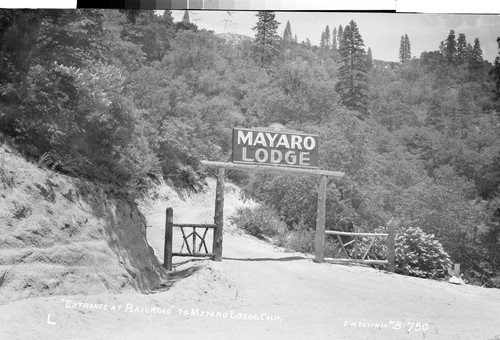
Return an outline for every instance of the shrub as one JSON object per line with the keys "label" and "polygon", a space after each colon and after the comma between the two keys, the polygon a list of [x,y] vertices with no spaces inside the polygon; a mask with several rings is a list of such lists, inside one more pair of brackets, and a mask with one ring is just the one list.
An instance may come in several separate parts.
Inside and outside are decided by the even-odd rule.
{"label": "shrub", "polygon": [[[308,253],[315,253],[315,230],[308,228],[302,223],[295,224],[289,229],[285,222],[279,218],[278,214],[271,208],[263,205],[260,205],[253,208],[240,208],[228,219],[231,223],[249,234],[262,239],[266,237],[272,238],[272,242],[277,246],[285,248],[289,251]],[[332,241],[327,239],[325,246],[325,256],[333,256],[333,254],[338,252],[338,246]]]}
{"label": "shrub", "polygon": [[50,67],[32,66],[25,82],[16,87],[18,102],[5,107],[0,114],[0,131],[13,138],[16,146],[26,157],[37,161],[39,166],[53,169],[71,175],[113,184],[125,192],[139,190],[148,174],[159,172],[158,160],[148,139],[154,131],[145,119],[147,112],[135,108],[129,100],[121,94],[125,79],[117,67],[96,63],[86,68],[69,67],[54,63]]}
{"label": "shrub", "polygon": [[411,227],[404,230],[403,233],[396,236],[396,272],[406,275],[427,278],[446,278],[450,273],[452,264],[449,256],[439,241],[434,239],[434,235],[425,234],[419,227]]}
{"label": "shrub", "polygon": [[[287,250],[292,251],[313,254],[315,253],[315,229],[306,229],[302,223],[298,225],[295,225],[293,230],[287,230],[284,234],[279,234],[275,237],[274,242],[277,246],[286,248]],[[325,243],[325,257],[335,257],[339,251],[339,245],[333,240],[326,238]]]}
{"label": "shrub", "polygon": [[[452,263],[448,254],[443,248],[442,244],[431,235],[425,233],[418,227],[401,227],[396,230],[395,249],[396,272],[400,274],[425,278],[439,279],[448,277],[451,271]],[[387,247],[386,242],[377,242],[371,249],[366,259],[387,259]],[[368,246],[370,239],[364,238],[359,247],[360,253],[364,254]],[[381,233],[385,232],[385,230],[380,229],[375,231]]]}
{"label": "shrub", "polygon": [[237,209],[234,215],[229,218],[229,222],[251,235],[258,237],[258,238],[271,237],[283,232],[286,228],[285,223],[281,220],[274,210],[265,206],[261,205],[252,208],[246,207]]}
{"label": "shrub", "polygon": [[284,233],[277,236],[275,242],[277,246],[283,247],[290,251],[293,251],[305,253],[313,253],[315,248],[315,234],[314,230],[297,228],[297,230],[287,231]]}

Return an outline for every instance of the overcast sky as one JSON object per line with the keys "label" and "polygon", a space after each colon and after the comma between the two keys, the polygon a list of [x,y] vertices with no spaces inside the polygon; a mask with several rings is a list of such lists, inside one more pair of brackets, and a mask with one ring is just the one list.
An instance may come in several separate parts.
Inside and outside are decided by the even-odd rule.
{"label": "overcast sky", "polygon": [[[327,25],[332,29],[341,25],[345,27],[352,19],[356,22],[365,44],[366,48],[371,47],[374,58],[387,61],[398,61],[400,38],[403,34],[408,34],[411,44],[411,51],[413,56],[419,57],[421,52],[437,50],[441,41],[445,40],[449,33],[450,29],[454,29],[457,38],[459,33],[465,33],[468,42],[472,44],[475,38],[479,38],[485,59],[493,62],[499,51],[496,40],[500,35],[500,15],[469,15],[417,14],[340,12],[276,12],[276,17],[280,25],[277,32],[282,36],[287,20],[291,22],[292,34],[297,35],[299,43],[308,37],[314,45],[318,45],[321,34]],[[257,19],[254,11],[231,11],[231,16],[225,11],[190,11],[192,21],[200,27],[220,33],[226,30],[254,37],[255,33],[252,29],[256,23]],[[175,21],[181,20],[185,11],[172,11]],[[225,25],[228,18],[233,25]]]}

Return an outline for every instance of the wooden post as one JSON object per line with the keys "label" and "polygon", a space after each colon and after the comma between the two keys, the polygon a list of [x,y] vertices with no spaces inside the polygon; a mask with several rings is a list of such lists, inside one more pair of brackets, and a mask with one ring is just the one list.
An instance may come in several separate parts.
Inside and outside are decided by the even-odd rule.
{"label": "wooden post", "polygon": [[315,262],[320,263],[324,262],[325,240],[325,218],[326,196],[326,188],[327,176],[323,175],[320,179],[320,184],[318,190],[318,203],[316,225],[315,248]]}
{"label": "wooden post", "polygon": [[388,227],[387,248],[388,270],[391,272],[395,272],[395,223],[391,222],[390,221]]}
{"label": "wooden post", "polygon": [[354,239],[353,250],[353,254],[352,258],[354,259],[357,259],[358,251],[358,240],[355,236]]}
{"label": "wooden post", "polygon": [[222,261],[223,233],[223,219],[224,197],[224,184],[225,168],[219,168],[218,173],[216,191],[215,212],[214,219],[214,223],[216,227],[214,231],[213,247],[214,261]]}
{"label": "wooden post", "polygon": [[193,244],[193,254],[196,253],[196,227],[193,227],[193,242],[192,240]]}
{"label": "wooden post", "polygon": [[166,220],[165,229],[164,252],[164,267],[168,270],[172,270],[172,254],[173,248],[172,244],[173,226],[173,210],[170,206],[166,210]]}

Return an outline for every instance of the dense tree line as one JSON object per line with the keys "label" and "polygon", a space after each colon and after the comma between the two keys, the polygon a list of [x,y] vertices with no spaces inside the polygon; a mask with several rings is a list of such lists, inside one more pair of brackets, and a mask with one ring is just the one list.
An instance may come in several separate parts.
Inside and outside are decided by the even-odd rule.
{"label": "dense tree line", "polygon": [[[281,32],[273,12],[258,12],[254,40],[234,44],[190,23],[188,14],[179,22],[174,22],[170,12],[101,10],[1,10],[0,15],[0,127],[2,138],[14,144],[27,157],[37,161],[43,157],[54,170],[111,184],[137,196],[153,178],[163,177],[176,184],[197,188],[208,171],[199,166],[200,159],[230,161],[232,126],[266,126],[276,121],[292,129],[320,134],[320,164],[323,169],[343,171],[347,174],[342,181],[327,187],[327,229],[373,231],[391,221],[435,235],[455,262],[460,262],[470,282],[500,286],[500,141],[500,56],[491,64],[483,60],[479,39],[469,43],[464,35],[451,32],[442,43],[436,42],[436,49],[411,58],[409,38],[402,36],[404,62],[392,63],[375,60],[371,49],[365,50],[362,34],[354,21],[324,28],[322,46],[313,46],[307,39],[299,44],[289,21]],[[244,185],[247,196],[264,203],[286,224],[286,228],[304,233],[314,228],[316,209],[316,183],[314,179],[264,175],[249,176],[230,172],[228,176]]]}

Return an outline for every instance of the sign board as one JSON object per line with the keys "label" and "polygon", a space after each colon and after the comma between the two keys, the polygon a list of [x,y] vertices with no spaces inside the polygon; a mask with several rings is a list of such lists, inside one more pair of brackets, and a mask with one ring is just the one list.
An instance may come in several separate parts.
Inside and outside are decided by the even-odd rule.
{"label": "sign board", "polygon": [[295,131],[278,130],[270,128],[233,128],[233,137],[232,162],[242,164],[259,164],[294,167],[313,168],[318,168],[318,152],[319,136]]}

